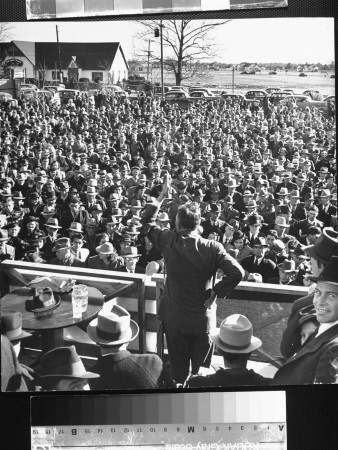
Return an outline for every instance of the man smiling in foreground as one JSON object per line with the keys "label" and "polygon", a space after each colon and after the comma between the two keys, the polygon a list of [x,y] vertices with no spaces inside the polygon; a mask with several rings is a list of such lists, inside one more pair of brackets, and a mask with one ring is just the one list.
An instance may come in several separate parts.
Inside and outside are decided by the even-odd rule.
{"label": "man smiling in foreground", "polygon": [[316,280],[317,284],[313,301],[316,313],[317,319],[320,324],[318,328],[297,353],[288,359],[283,366],[279,369],[274,378],[272,384],[298,384],[321,383],[334,383],[337,376],[337,371],[334,367],[334,363],[338,358],[338,256],[333,256],[330,261]]}

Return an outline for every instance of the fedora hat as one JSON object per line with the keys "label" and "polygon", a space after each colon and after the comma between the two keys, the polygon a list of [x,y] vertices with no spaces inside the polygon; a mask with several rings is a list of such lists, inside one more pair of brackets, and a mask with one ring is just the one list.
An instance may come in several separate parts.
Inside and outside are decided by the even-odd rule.
{"label": "fedora hat", "polygon": [[317,240],[314,245],[304,247],[304,250],[310,257],[322,262],[327,263],[331,260],[329,259],[338,252],[338,232],[337,232],[330,228],[324,228],[322,234]]}
{"label": "fedora hat", "polygon": [[103,244],[97,247],[96,246],[96,251],[100,254],[104,255],[108,255],[116,253],[116,251],[114,247],[110,242],[107,242]]}
{"label": "fedora hat", "polygon": [[252,197],[255,195],[249,190],[245,190],[243,194],[243,197]]}
{"label": "fedora hat", "polygon": [[114,305],[112,309],[106,309],[104,308],[100,310],[97,317],[88,324],[87,333],[90,339],[98,344],[111,345],[120,345],[131,341],[135,339],[139,332],[138,324],[130,318],[130,313],[122,307],[118,305]]}
{"label": "fedora hat", "polygon": [[214,203],[210,205],[210,212],[221,212],[221,205],[217,203],[218,204]]}
{"label": "fedora hat", "polygon": [[50,287],[42,287],[38,288],[32,289],[32,299],[28,299],[25,304],[26,310],[31,312],[38,313],[44,313],[52,310],[56,308],[60,305],[61,301],[60,296],[54,293]]}
{"label": "fedora hat", "polygon": [[109,216],[108,216],[106,224],[111,224],[115,225],[120,223],[120,221],[117,217],[119,216],[111,215]]}
{"label": "fedora hat", "polygon": [[142,204],[140,200],[133,199],[131,202],[131,207],[137,210],[138,208],[139,210],[143,208]]}
{"label": "fedora hat", "polygon": [[22,313],[14,310],[7,310],[3,309],[0,313],[1,334],[6,336],[10,341],[13,341],[25,338],[31,336],[31,334],[22,330]]}
{"label": "fedora hat", "polygon": [[320,198],[324,198],[331,197],[332,195],[329,189],[323,189],[321,192],[320,196],[318,197]]}
{"label": "fedora hat", "polygon": [[255,246],[262,247],[269,247],[264,237],[256,237],[254,240],[254,241],[252,245],[254,248]]}
{"label": "fedora hat", "polygon": [[286,223],[286,218],[282,216],[277,216],[275,220],[275,225],[277,225],[284,228],[289,228],[287,227],[291,226]]}
{"label": "fedora hat", "polygon": [[235,188],[241,185],[238,182],[237,184],[237,180],[233,178],[229,178],[229,180],[227,184],[224,185],[228,187],[229,188]]}
{"label": "fedora hat", "polygon": [[299,190],[292,190],[290,193],[290,197],[295,198],[301,199],[300,194]]}
{"label": "fedora hat", "polygon": [[111,213],[111,215],[115,217],[116,218],[122,218],[123,216],[123,212],[121,208],[112,208]]}
{"label": "fedora hat", "polygon": [[58,229],[62,228],[58,225],[58,220],[59,219],[55,218],[50,217],[47,221],[45,225],[47,227]]}
{"label": "fedora hat", "polygon": [[231,196],[226,196],[224,199],[224,203],[226,203],[232,205],[236,202],[233,201],[233,197]]}
{"label": "fedora hat", "polygon": [[235,230],[238,230],[239,228],[239,222],[237,220],[233,219],[229,220],[231,221],[225,223],[226,228],[227,227],[230,227]]}
{"label": "fedora hat", "polygon": [[289,194],[288,189],[283,187],[282,187],[278,193],[277,191],[277,195],[282,196],[288,196]]}
{"label": "fedora hat", "polygon": [[210,337],[217,347],[221,350],[228,353],[249,353],[261,347],[262,341],[258,338],[253,336],[253,328],[251,322],[244,316],[240,314],[233,314],[222,321],[220,327],[213,332],[210,332]]}
{"label": "fedora hat", "polygon": [[37,379],[62,378],[79,378],[84,379],[93,378],[97,378],[101,375],[91,372],[87,372],[80,358],[77,353],[74,345],[67,347],[59,347],[49,351],[43,355],[40,360],[40,367]]}
{"label": "fedora hat", "polygon": [[248,225],[252,225],[261,224],[262,222],[262,217],[260,215],[256,214],[252,214],[248,216]]}
{"label": "fedora hat", "polygon": [[169,223],[170,221],[170,219],[167,213],[165,212],[160,212],[158,215],[156,220],[160,222],[165,222]]}
{"label": "fedora hat", "polygon": [[282,269],[284,272],[289,273],[296,273],[297,271],[295,266],[295,262],[293,260],[289,260],[285,259],[282,263],[277,265],[278,269]]}
{"label": "fedora hat", "polygon": [[89,186],[88,184],[87,189],[85,192],[87,194],[95,194],[96,196],[97,191],[96,193],[96,188],[93,186]]}
{"label": "fedora hat", "polygon": [[309,258],[305,252],[304,250],[304,246],[303,246],[300,244],[299,244],[295,247],[294,251],[294,255],[301,259],[305,260],[309,259]]}
{"label": "fedora hat", "polygon": [[77,222],[72,222],[69,228],[67,229],[70,231],[72,231],[82,234],[83,232],[82,224]]}
{"label": "fedora hat", "polygon": [[61,237],[55,241],[55,244],[53,248],[52,247],[52,252],[54,252],[54,253],[62,249],[70,249],[71,247],[70,239],[66,237]]}
{"label": "fedora hat", "polygon": [[128,225],[125,229],[124,232],[131,235],[137,235],[141,233],[138,230],[139,227],[133,224]]}
{"label": "fedora hat", "polygon": [[137,247],[133,246],[126,246],[121,252],[121,256],[124,257],[129,257],[136,258],[140,256],[138,252],[138,251]]}
{"label": "fedora hat", "polygon": [[12,197],[14,199],[20,200],[24,200],[26,197],[24,197],[21,191],[15,191]]}
{"label": "fedora hat", "polygon": [[320,282],[325,282],[333,284],[338,285],[338,254],[332,256],[330,260],[325,267],[318,277],[311,277],[309,278],[313,281]]}
{"label": "fedora hat", "polygon": [[257,206],[257,204],[255,200],[254,199],[250,199],[246,204],[246,206],[245,204],[246,208],[256,208]]}

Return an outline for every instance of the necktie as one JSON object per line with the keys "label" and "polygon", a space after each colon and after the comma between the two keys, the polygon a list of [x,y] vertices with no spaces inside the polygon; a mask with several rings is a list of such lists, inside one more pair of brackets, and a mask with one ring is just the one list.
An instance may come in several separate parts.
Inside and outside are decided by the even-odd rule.
{"label": "necktie", "polygon": [[257,268],[258,264],[258,258],[255,258],[254,264]]}

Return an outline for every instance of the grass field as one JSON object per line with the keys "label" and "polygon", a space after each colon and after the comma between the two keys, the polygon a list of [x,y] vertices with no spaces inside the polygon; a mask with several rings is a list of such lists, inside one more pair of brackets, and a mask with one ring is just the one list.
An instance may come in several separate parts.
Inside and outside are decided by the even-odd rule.
{"label": "grass field", "polygon": [[[329,72],[328,74],[314,73],[307,73],[307,77],[299,77],[299,72],[278,72],[277,75],[270,75],[267,71],[253,75],[242,75],[236,71],[234,75],[234,92],[244,93],[251,89],[263,89],[268,87],[293,88],[295,92],[300,93],[307,89],[314,89],[318,90],[324,95],[335,95],[335,79],[329,77],[335,72]],[[183,82],[182,84],[189,84],[200,83],[205,86],[223,89],[229,92],[233,90],[232,78],[233,76],[232,71],[210,71],[206,77],[202,78],[193,78]],[[171,73],[165,73],[165,83],[168,85],[175,85],[175,80]],[[152,72],[153,81],[160,82],[160,71],[157,69]]]}

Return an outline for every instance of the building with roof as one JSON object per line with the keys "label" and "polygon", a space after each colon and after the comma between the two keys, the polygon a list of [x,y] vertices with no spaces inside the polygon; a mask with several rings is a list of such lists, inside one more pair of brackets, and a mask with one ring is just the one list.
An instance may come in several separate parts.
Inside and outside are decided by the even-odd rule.
{"label": "building with roof", "polygon": [[59,69],[61,64],[62,77],[64,82],[71,81],[77,82],[81,79],[86,79],[90,81],[99,81],[113,84],[125,78],[128,78],[128,64],[120,43],[116,42],[108,43],[72,43],[42,42],[10,41],[12,42],[0,43],[0,62],[3,72],[3,76],[13,78],[32,78],[49,82],[59,80]]}

